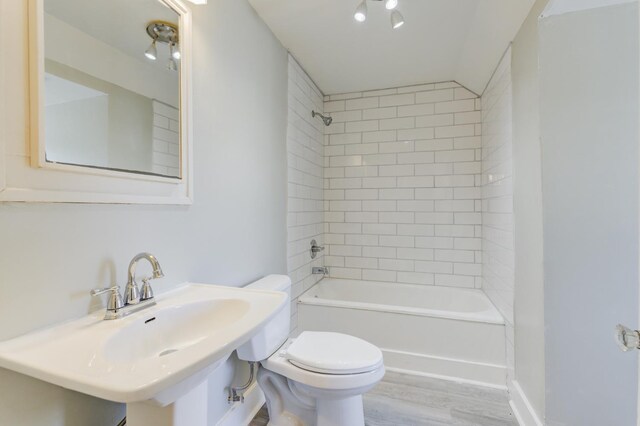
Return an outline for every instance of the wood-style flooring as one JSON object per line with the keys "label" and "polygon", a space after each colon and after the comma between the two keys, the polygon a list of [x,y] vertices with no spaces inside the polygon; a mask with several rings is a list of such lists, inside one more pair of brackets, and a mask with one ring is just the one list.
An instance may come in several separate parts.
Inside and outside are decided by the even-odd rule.
{"label": "wood-style flooring", "polygon": [[[387,372],[383,380],[371,391],[364,396],[365,426],[519,426],[510,408],[506,391],[453,382],[451,381],[391,372]],[[265,426],[268,422],[267,409],[263,407],[249,426]]]}

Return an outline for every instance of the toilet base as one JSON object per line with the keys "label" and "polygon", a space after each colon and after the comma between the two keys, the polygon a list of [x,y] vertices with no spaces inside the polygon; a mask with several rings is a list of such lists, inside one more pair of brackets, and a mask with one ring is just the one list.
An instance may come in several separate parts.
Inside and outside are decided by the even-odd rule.
{"label": "toilet base", "polygon": [[265,396],[267,408],[270,420],[267,426],[308,426],[316,424],[316,419],[315,400],[300,394],[291,387],[287,378],[267,370],[261,367],[258,372],[258,383]]}
{"label": "toilet base", "polygon": [[364,426],[364,418],[362,394],[369,390],[373,385],[361,388],[342,390],[332,390],[320,389],[299,383],[261,367],[258,373],[258,382],[265,395],[270,421],[267,426]]}

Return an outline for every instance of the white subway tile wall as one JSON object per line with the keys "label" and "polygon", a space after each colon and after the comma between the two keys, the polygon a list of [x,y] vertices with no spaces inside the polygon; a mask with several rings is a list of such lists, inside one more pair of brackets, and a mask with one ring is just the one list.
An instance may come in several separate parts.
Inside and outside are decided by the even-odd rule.
{"label": "white subway tile wall", "polygon": [[324,126],[320,118],[312,118],[312,110],[323,112],[323,96],[321,92],[290,54],[288,69],[288,118],[287,141],[288,171],[288,207],[287,226],[288,232],[287,261],[288,273],[292,281],[292,334],[297,334],[297,297],[322,278],[322,275],[311,275],[312,267],[324,265],[324,253],[320,253],[313,261],[310,256],[310,240],[315,239],[319,245],[324,245],[323,230],[323,142]]}
{"label": "white subway tile wall", "polygon": [[152,168],[153,173],[169,176],[180,176],[180,145],[179,122],[179,110],[164,103],[152,100],[153,120],[153,128],[152,133],[153,137]]}
{"label": "white subway tile wall", "polygon": [[482,219],[483,289],[494,304],[502,314],[506,322],[507,360],[508,374],[514,380],[514,290],[515,286],[514,275],[513,193],[512,176],[512,95],[511,72],[511,54],[509,49],[499,65],[482,98],[483,133],[482,140]]}
{"label": "white subway tile wall", "polygon": [[333,117],[333,124],[325,131],[324,164],[324,180],[325,240],[327,250],[324,262],[331,270],[331,277],[360,279],[403,283],[480,288],[482,275],[481,236],[481,130],[481,103],[476,95],[455,82],[446,82],[365,92],[325,96],[324,111]]}

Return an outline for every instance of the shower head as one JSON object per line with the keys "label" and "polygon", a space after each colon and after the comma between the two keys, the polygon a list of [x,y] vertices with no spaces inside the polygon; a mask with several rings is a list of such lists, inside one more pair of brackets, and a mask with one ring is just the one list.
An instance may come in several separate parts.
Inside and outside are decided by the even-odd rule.
{"label": "shower head", "polygon": [[312,117],[314,117],[319,116],[322,120],[324,122],[325,126],[329,126],[332,122],[332,117],[328,116],[324,116],[323,114],[313,111],[312,112]]}

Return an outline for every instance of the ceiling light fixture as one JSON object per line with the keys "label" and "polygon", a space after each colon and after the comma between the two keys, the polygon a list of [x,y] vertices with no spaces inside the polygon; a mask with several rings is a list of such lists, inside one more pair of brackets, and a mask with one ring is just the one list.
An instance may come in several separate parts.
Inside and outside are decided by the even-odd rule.
{"label": "ceiling light fixture", "polygon": [[405,22],[403,17],[401,13],[397,10],[393,10],[391,14],[391,24],[393,29],[396,29],[401,27]]}
{"label": "ceiling light fixture", "polygon": [[367,7],[366,0],[363,0],[356,9],[354,16],[354,19],[359,22],[363,22],[366,20],[367,16]]}
{"label": "ceiling light fixture", "polygon": [[148,49],[145,52],[145,56],[149,59],[154,61],[158,59],[157,42],[168,45],[169,55],[170,59],[166,67],[170,70],[177,71],[178,67],[176,61],[180,59],[181,55],[179,44],[179,34],[178,27],[172,23],[164,21],[152,21],[147,25],[146,32],[152,38],[152,42]]}
{"label": "ceiling light fixture", "polygon": [[[403,17],[401,13],[396,9],[398,5],[399,0],[369,0],[379,2],[385,1],[385,8],[391,12],[391,24],[393,29],[397,29],[401,27],[405,22]],[[354,19],[359,22],[364,22],[367,18],[367,0],[363,0],[357,7],[354,14]]]}

